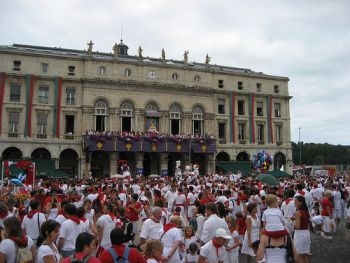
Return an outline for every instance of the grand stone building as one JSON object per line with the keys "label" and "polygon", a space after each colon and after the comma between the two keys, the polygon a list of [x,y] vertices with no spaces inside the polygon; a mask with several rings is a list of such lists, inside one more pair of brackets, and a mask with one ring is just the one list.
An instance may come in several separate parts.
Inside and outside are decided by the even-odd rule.
{"label": "grand stone building", "polygon": [[[0,47],[0,147],[3,160],[32,159],[42,163],[52,163],[45,168],[60,169],[78,177],[90,171],[96,175],[103,176],[118,173],[118,160],[127,160],[133,172],[173,174],[176,160],[182,160],[182,165],[199,162],[202,172],[214,172],[216,161],[249,161],[254,153],[263,149],[275,157],[275,168],[284,167],[287,172],[291,172],[292,152],[290,140],[290,120],[288,84],[289,78],[269,75],[248,69],[210,64],[210,57],[206,57],[204,63],[190,62],[186,51],[181,61],[166,58],[165,51],[160,52],[161,58],[144,57],[140,48],[137,55],[128,55],[128,47],[122,42],[113,46],[111,53],[94,52],[90,41],[87,50],[79,50],[14,44]],[[172,138],[152,141],[144,137],[135,139],[116,136],[86,135],[88,130],[103,131],[134,131],[145,132],[154,127],[162,134],[200,134],[204,139],[187,139],[179,140]],[[207,139],[211,133],[216,139]]]}

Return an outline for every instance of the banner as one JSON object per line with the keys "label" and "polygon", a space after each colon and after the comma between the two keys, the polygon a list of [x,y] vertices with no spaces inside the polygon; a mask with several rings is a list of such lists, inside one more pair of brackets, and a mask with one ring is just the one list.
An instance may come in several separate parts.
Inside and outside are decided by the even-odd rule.
{"label": "banner", "polygon": [[[35,176],[35,163],[30,161],[20,161],[16,162],[12,161],[3,161],[2,164],[2,182],[4,179],[4,175],[9,178],[10,183],[17,186],[23,186],[23,184],[29,185],[32,184],[34,188]],[[14,172],[11,172],[11,168],[12,170]]]}

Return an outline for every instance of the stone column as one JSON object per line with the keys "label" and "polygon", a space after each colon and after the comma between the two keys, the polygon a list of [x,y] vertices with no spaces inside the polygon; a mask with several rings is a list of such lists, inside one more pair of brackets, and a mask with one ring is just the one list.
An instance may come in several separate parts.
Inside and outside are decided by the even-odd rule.
{"label": "stone column", "polygon": [[114,152],[111,152],[110,155],[110,175],[113,175],[117,173],[117,167],[118,157],[118,153]]}
{"label": "stone column", "polygon": [[207,162],[206,173],[215,173],[215,165],[214,154],[207,154]]}
{"label": "stone column", "polygon": [[170,175],[168,173],[168,154],[166,153],[161,153],[160,156],[160,175],[162,176],[166,176]]}
{"label": "stone column", "polygon": [[136,174],[138,175],[142,175],[144,174],[143,163],[143,153],[139,152],[135,154],[136,164]]}

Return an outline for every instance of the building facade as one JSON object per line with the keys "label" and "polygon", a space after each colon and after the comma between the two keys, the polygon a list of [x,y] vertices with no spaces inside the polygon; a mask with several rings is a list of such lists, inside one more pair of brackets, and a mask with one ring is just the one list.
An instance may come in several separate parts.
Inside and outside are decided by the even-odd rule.
{"label": "building facade", "polygon": [[[288,78],[268,75],[248,69],[212,65],[207,55],[205,63],[188,62],[188,51],[181,61],[166,59],[164,49],[160,59],[143,57],[141,48],[136,56],[128,55],[128,47],[123,43],[115,44],[111,53],[94,52],[90,41],[87,51],[23,45],[0,46],[0,145],[3,160],[18,159],[51,160],[56,168],[76,176],[81,176],[91,171],[94,175],[107,176],[120,172],[118,160],[127,160],[132,172],[173,174],[176,160],[182,160],[182,166],[192,163],[199,163],[202,172],[215,172],[215,161],[249,161],[254,153],[263,149],[275,158],[275,168],[283,167],[287,172],[291,172],[292,154],[290,138],[290,122]],[[151,129],[160,133],[152,141],[147,134]],[[135,133],[130,139],[123,131]],[[197,138],[187,139],[192,134]]]}

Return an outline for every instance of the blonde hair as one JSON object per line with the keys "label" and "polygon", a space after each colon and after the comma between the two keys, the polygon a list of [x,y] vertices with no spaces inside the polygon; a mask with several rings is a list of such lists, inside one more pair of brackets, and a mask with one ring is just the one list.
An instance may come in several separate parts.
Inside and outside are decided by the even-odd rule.
{"label": "blonde hair", "polygon": [[173,216],[170,218],[170,222],[175,224],[179,227],[183,226],[182,225],[182,219],[178,216]]}
{"label": "blonde hair", "polygon": [[162,241],[156,240],[150,240],[146,242],[143,253],[144,256],[150,258],[154,257],[156,253],[156,251],[163,251],[164,245],[160,242]]}
{"label": "blonde hair", "polygon": [[278,203],[278,199],[276,195],[271,194],[267,194],[266,199],[266,203],[268,207],[270,207],[275,204]]}
{"label": "blonde hair", "polygon": [[232,228],[236,228],[237,225],[236,220],[234,217],[230,216],[226,216],[225,220],[227,224],[230,224]]}

